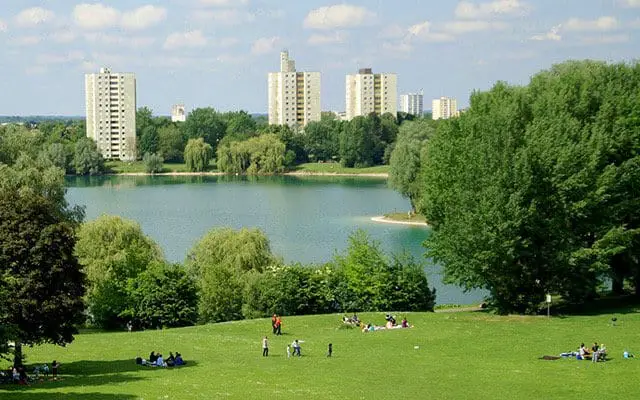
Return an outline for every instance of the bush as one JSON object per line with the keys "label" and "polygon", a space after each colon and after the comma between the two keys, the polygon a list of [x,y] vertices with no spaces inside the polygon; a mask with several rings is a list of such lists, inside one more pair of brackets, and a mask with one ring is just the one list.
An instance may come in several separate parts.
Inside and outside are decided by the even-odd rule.
{"label": "bush", "polygon": [[163,157],[154,153],[146,153],[143,158],[144,166],[145,164],[145,169],[147,173],[158,173],[162,172],[164,159],[163,161]]}

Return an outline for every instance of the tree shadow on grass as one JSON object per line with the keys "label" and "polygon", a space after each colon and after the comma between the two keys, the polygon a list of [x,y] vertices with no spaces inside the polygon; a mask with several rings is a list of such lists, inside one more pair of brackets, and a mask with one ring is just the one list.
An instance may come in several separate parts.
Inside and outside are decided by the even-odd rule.
{"label": "tree shadow on grass", "polygon": [[[11,400],[32,400],[36,399],[41,400],[62,400],[66,399],[85,400],[134,400],[138,398],[137,396],[125,394],[88,393],[31,393],[27,391],[21,392],[11,392]],[[0,394],[3,392],[0,389]]]}
{"label": "tree shadow on grass", "polygon": [[143,371],[146,372],[165,372],[169,373],[174,369],[178,369],[189,368],[197,365],[197,362],[189,359],[186,364],[178,367],[174,367],[164,368],[143,366],[136,364],[134,359],[126,359],[124,360],[85,360],[66,363],[61,365],[60,369],[65,375],[84,376],[122,373]]}
{"label": "tree shadow on grass", "polygon": [[[101,360],[79,361],[67,363],[61,363],[59,379],[53,381],[50,375],[32,383],[28,387],[15,384],[0,385],[0,391],[22,392],[37,389],[46,389],[81,386],[86,387],[127,383],[149,379],[147,374],[165,374],[169,378],[173,369],[189,368],[198,364],[190,359],[186,365],[168,368],[150,367],[137,365],[133,359],[124,360]],[[33,371],[34,364],[26,367],[29,372]]]}
{"label": "tree shadow on grass", "polygon": [[[623,315],[637,313],[640,309],[640,299],[634,296],[612,296],[598,299],[588,303],[574,304],[560,304],[552,308],[554,314],[562,318],[572,315],[593,316],[612,314]],[[614,323],[617,321],[610,321]]]}

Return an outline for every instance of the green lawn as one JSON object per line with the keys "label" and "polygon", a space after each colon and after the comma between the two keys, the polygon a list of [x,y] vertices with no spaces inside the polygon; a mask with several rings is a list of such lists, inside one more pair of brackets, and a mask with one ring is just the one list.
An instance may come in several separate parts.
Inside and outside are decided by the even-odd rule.
{"label": "green lawn", "polygon": [[[108,172],[117,174],[130,173],[146,173],[145,166],[143,161],[128,162],[118,161],[108,161],[104,163]],[[163,173],[178,172],[189,172],[185,163],[163,163]],[[210,172],[215,170],[215,164],[210,165]]]}
{"label": "green lawn", "polygon": [[[355,329],[342,329],[339,315],[283,318],[283,337],[271,337],[269,320],[255,320],[159,331],[81,334],[67,347],[42,346],[25,351],[30,363],[61,361],[62,380],[41,382],[29,387],[9,385],[0,386],[0,398],[13,399],[210,399],[221,398],[244,399],[298,398],[303,399],[528,399],[638,399],[640,359],[622,359],[624,349],[640,352],[640,314],[635,310],[617,314],[617,326],[610,326],[611,314],[547,319],[543,317],[501,317],[483,313],[450,313],[406,314],[414,328],[362,333]],[[539,357],[577,349],[582,340],[590,345],[593,340],[606,343],[611,361],[596,364],[572,359],[541,361]],[[151,350],[181,352],[190,365],[176,369],[140,368],[133,363],[137,355],[146,357]],[[286,359],[285,346],[296,338],[304,341],[302,348],[303,358]],[[265,335],[270,337],[271,356],[262,358],[260,340]],[[363,320],[383,324],[383,314],[360,315]],[[333,342],[334,356],[329,359],[325,355],[328,342]]]}
{"label": "green lawn", "polygon": [[343,167],[338,163],[304,163],[293,168],[293,172],[322,173],[349,174],[387,174],[389,171],[389,166],[385,165],[366,168],[347,168]]}
{"label": "green lawn", "polygon": [[384,215],[384,217],[390,220],[402,222],[413,222],[426,223],[425,217],[419,214],[413,214],[409,215],[406,211],[405,213],[389,213]]}

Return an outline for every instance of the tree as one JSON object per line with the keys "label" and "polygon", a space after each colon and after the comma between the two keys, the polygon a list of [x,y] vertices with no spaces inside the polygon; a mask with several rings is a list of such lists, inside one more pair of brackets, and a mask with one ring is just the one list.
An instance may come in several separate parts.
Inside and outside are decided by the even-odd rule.
{"label": "tree", "polygon": [[178,127],[174,123],[166,126],[159,128],[158,133],[158,154],[162,156],[165,161],[171,163],[171,162],[176,163],[184,161],[184,150],[186,145],[186,141],[184,136]]}
{"label": "tree", "polygon": [[129,318],[134,326],[142,329],[147,328],[180,327],[194,325],[197,320],[197,306],[198,302],[197,289],[195,283],[186,273],[181,265],[173,265],[162,262],[153,261],[146,270],[134,278],[129,280],[128,287],[132,302],[130,308],[124,311],[123,315]]}
{"label": "tree", "polygon": [[200,297],[199,314],[201,322],[217,322],[242,318],[243,293],[246,274],[252,272],[262,272],[268,265],[273,265],[278,262],[270,250],[269,241],[263,233],[256,229],[242,229],[237,231],[227,228],[213,230],[206,234],[193,248],[189,253],[185,265],[187,270],[197,283]]}
{"label": "tree", "polygon": [[212,152],[212,147],[201,138],[197,139],[190,139],[185,147],[184,156],[187,167],[191,172],[203,172],[207,170]]}
{"label": "tree", "polygon": [[364,231],[357,231],[349,237],[349,244],[346,254],[336,256],[334,261],[341,273],[345,286],[335,297],[342,303],[342,308],[346,310],[365,311],[399,310],[406,311],[432,311],[435,303],[435,290],[429,289],[427,280],[422,266],[418,264],[409,256],[395,257],[390,261],[380,248],[379,243],[372,241]]}
{"label": "tree", "polygon": [[206,143],[210,145],[213,153],[216,153],[218,142],[226,135],[227,127],[219,113],[212,108],[199,108],[193,110],[188,116],[186,120],[182,125],[182,129],[188,139],[194,139],[202,138]]}
{"label": "tree", "polygon": [[341,132],[345,125],[345,123],[338,121],[334,119],[324,119],[319,122],[310,122],[305,128],[305,151],[311,161],[333,161],[339,158]]}
{"label": "tree", "polygon": [[435,130],[434,125],[431,121],[421,119],[414,122],[407,122],[401,126],[399,135],[390,159],[389,186],[399,192],[410,201],[412,212],[415,212],[422,191],[421,182],[417,177],[421,167],[421,153],[428,139],[433,135]]}
{"label": "tree", "polygon": [[92,139],[84,137],[77,142],[75,146],[75,151],[73,161],[75,170],[77,175],[95,175],[101,173],[104,169],[104,160],[95,143]]}
{"label": "tree", "polygon": [[640,175],[638,151],[640,141],[633,117],[640,108],[634,87],[640,80],[640,69],[637,64],[608,65],[604,63],[587,61],[564,63],[535,75],[527,87],[513,87],[500,82],[487,92],[477,92],[472,95],[470,108],[460,118],[439,123],[437,132],[428,143],[421,173],[423,182],[421,210],[435,229],[426,243],[427,255],[444,265],[445,279],[468,288],[485,288],[491,293],[491,303],[500,312],[536,312],[546,293],[559,293],[565,301],[583,303],[594,298],[601,281],[612,278],[619,283],[629,278],[632,284],[638,265],[635,248],[639,235],[636,183]]}
{"label": "tree", "polygon": [[159,146],[159,138],[158,131],[156,127],[152,125],[144,128],[142,135],[139,140],[138,146],[137,146],[139,154],[144,155],[148,153],[154,153],[158,152]]}
{"label": "tree", "polygon": [[[0,165],[0,300],[4,301],[0,309],[0,336],[8,337],[15,342],[14,365],[22,365],[22,346],[48,343],[63,345],[72,341],[78,324],[82,322],[84,306],[83,300],[85,276],[73,253],[75,241],[75,229],[82,217],[81,210],[68,207],[64,197],[63,171],[54,168],[35,174],[28,170],[19,170]],[[4,341],[0,351],[6,350]]]}
{"label": "tree", "polygon": [[87,293],[88,312],[92,323],[100,327],[109,329],[124,326],[127,317],[126,310],[132,308],[133,300],[128,290],[128,280],[134,279],[154,262],[163,262],[162,253],[158,245],[145,235],[137,223],[114,216],[103,216],[94,221],[83,224],[78,231],[75,252],[87,275],[89,285]]}
{"label": "tree", "polygon": [[241,139],[246,139],[256,135],[257,123],[246,111],[239,111],[237,112],[229,112],[222,115],[226,125],[226,135],[235,137]]}
{"label": "tree", "polygon": [[51,162],[55,166],[65,171],[67,170],[68,164],[69,155],[66,150],[64,145],[60,143],[51,143],[45,151],[45,155]]}
{"label": "tree", "polygon": [[163,159],[160,155],[154,154],[146,153],[143,159],[144,165],[145,163],[145,168],[146,172],[151,173],[158,173],[162,172],[163,166]]}
{"label": "tree", "polygon": [[220,170],[227,173],[246,173],[251,175],[260,174],[272,174],[284,171],[285,155],[285,145],[274,135],[262,135],[243,141],[232,141],[219,146],[217,154],[217,163]]}
{"label": "tree", "polygon": [[376,145],[372,129],[371,122],[367,117],[357,116],[346,124],[344,129],[341,133],[339,142],[340,148],[340,160],[342,165],[346,167],[354,167],[358,168],[372,166],[374,163],[374,152]]}

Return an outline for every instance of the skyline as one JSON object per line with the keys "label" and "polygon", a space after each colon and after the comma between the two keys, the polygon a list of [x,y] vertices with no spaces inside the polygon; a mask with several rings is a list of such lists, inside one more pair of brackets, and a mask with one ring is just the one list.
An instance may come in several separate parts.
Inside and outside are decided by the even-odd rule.
{"label": "skyline", "polygon": [[279,71],[279,52],[286,48],[295,60],[299,71],[318,71],[322,73],[322,111],[345,111],[345,77],[361,68],[371,67],[374,73],[396,73],[398,77],[398,95],[423,91],[426,101],[444,96],[457,98],[460,108],[467,107],[472,90],[487,90],[499,79],[514,84],[526,84],[532,74],[564,60],[587,58],[614,62],[634,60],[640,36],[640,0],[611,0],[577,1],[532,0],[450,1],[445,6],[436,1],[404,0],[401,8],[381,1],[371,2],[360,0],[343,3],[315,0],[305,2],[265,0],[141,0],[104,2],[5,0],[0,15],[0,70],[5,77],[0,86],[0,115],[84,115],[84,75],[109,66],[114,72],[134,72],[137,80],[138,106],[149,106],[156,115],[169,115],[172,104],[184,103],[188,109],[211,106],[222,111],[245,110],[251,113],[267,114],[267,73]]}

